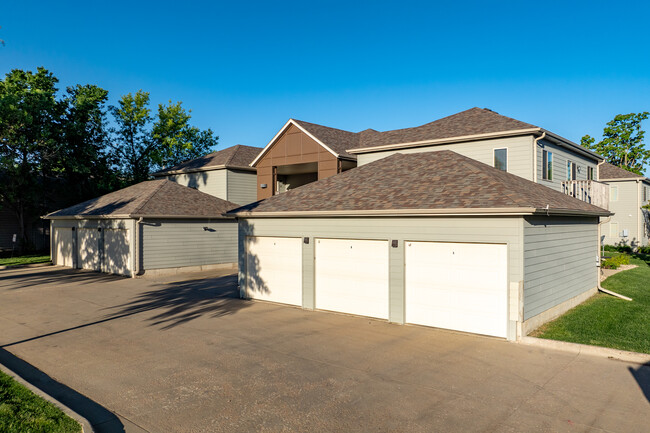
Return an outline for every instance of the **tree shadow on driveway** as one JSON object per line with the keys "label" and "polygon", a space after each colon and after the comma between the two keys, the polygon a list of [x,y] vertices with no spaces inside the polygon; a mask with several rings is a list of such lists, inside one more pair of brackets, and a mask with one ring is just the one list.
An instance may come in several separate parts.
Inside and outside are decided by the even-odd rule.
{"label": "tree shadow on driveway", "polygon": [[641,365],[635,369],[629,366],[628,369],[634,378],[637,382],[644,395],[650,404],[650,363],[645,363],[647,364]]}
{"label": "tree shadow on driveway", "polygon": [[236,313],[240,310],[247,307],[250,303],[239,298],[239,290],[237,284],[237,274],[214,278],[190,280],[164,284],[160,288],[142,293],[129,302],[110,308],[117,311],[109,314],[107,318],[124,316],[157,310],[163,310],[147,319],[154,326],[162,325],[162,329],[166,330],[206,315],[212,318],[216,318]]}

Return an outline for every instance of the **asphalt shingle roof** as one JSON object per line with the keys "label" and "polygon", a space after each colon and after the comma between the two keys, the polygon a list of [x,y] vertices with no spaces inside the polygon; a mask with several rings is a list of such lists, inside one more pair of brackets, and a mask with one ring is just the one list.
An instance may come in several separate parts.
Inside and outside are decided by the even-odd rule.
{"label": "asphalt shingle roof", "polygon": [[293,120],[340,156],[355,157],[346,151],[359,148],[434,140],[471,135],[503,132],[526,129],[540,129],[537,126],[504,116],[490,110],[475,107],[459,113],[416,127],[381,132],[371,129],[355,133],[298,120]]}
{"label": "asphalt shingle roof", "polygon": [[239,206],[238,205],[165,179],[161,179],[143,182],[81,203],[49,214],[44,218],[68,216],[82,217],[87,216],[115,216],[144,217],[149,216],[168,217],[203,217],[216,218],[220,217],[226,212]]}
{"label": "asphalt shingle roof", "polygon": [[211,168],[235,168],[252,169],[249,165],[262,150],[261,148],[250,146],[240,145],[237,145],[194,159],[186,161],[175,166],[167,168],[158,172],[154,173],[154,176],[161,176],[175,172],[191,172],[202,171]]}
{"label": "asphalt shingle roof", "polygon": [[572,213],[599,214],[610,214],[607,211],[544,186],[505,172],[448,150],[432,152],[403,154],[398,153],[371,163],[234,210],[230,213],[285,212],[423,210],[475,209],[507,208],[544,209],[548,206],[549,211],[568,211]]}
{"label": "asphalt shingle roof", "polygon": [[609,163],[605,162],[599,165],[599,180],[616,179],[629,179],[631,180],[636,179],[643,178],[643,176],[637,174],[621,168]]}

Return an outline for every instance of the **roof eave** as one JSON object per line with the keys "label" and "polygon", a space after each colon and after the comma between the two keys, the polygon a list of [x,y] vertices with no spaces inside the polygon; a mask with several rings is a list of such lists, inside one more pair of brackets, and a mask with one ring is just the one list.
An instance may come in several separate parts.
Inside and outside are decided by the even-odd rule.
{"label": "roof eave", "polygon": [[214,166],[208,166],[199,168],[183,170],[178,170],[159,172],[153,173],[152,176],[157,177],[161,177],[171,175],[183,174],[187,174],[201,172],[213,171],[227,169],[243,170],[247,171],[256,172],[256,168],[250,166],[228,165],[218,165]]}
{"label": "roof eave", "polygon": [[564,147],[566,147],[583,155],[591,158],[599,162],[604,160],[605,158],[598,154],[586,148],[563,137],[551,132],[544,129],[540,129],[540,131],[546,133],[547,140],[550,137],[552,141]]}
{"label": "roof eave", "polygon": [[347,149],[346,152],[353,154],[358,154],[369,153],[377,151],[392,150],[407,148],[454,143],[468,141],[475,141],[485,139],[520,136],[524,135],[541,134],[542,128],[529,128],[520,130],[502,131],[493,133],[477,134],[444,138],[432,140],[425,140],[416,142],[396,143],[384,145],[361,148]]}

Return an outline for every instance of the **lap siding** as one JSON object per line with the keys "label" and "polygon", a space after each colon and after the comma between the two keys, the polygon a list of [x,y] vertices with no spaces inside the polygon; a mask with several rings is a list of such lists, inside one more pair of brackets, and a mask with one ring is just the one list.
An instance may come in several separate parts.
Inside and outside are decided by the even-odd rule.
{"label": "lap siding", "polygon": [[597,227],[598,218],[580,217],[526,217],[524,223],[524,321],[597,286],[597,273],[596,260],[598,252]]}
{"label": "lap siding", "polygon": [[[205,265],[231,263],[237,262],[237,222],[232,220],[145,220],[141,225],[142,241],[142,263],[145,270]],[[203,230],[206,226],[210,230]]]}

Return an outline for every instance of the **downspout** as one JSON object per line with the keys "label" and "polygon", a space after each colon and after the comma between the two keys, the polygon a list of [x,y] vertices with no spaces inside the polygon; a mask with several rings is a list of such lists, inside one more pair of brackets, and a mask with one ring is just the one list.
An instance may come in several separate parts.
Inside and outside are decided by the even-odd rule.
{"label": "downspout", "polygon": [[543,131],[542,135],[534,139],[533,144],[533,182],[537,183],[537,146],[539,141],[545,138],[546,134],[546,131]]}
{"label": "downspout", "polygon": [[601,282],[600,278],[602,269],[601,270],[602,258],[600,255],[601,249],[601,225],[610,221],[612,217],[608,217],[605,221],[599,221],[598,226],[598,246],[597,277],[597,287],[598,291],[623,299],[627,301],[632,301],[632,298],[630,298],[612,291],[605,289],[601,286]]}
{"label": "downspout", "polygon": [[140,268],[140,252],[139,231],[140,225],[143,221],[143,217],[141,217],[136,221],[135,228],[134,238],[135,242],[135,252],[134,257],[135,261],[134,272],[133,277],[140,274],[141,269]]}

